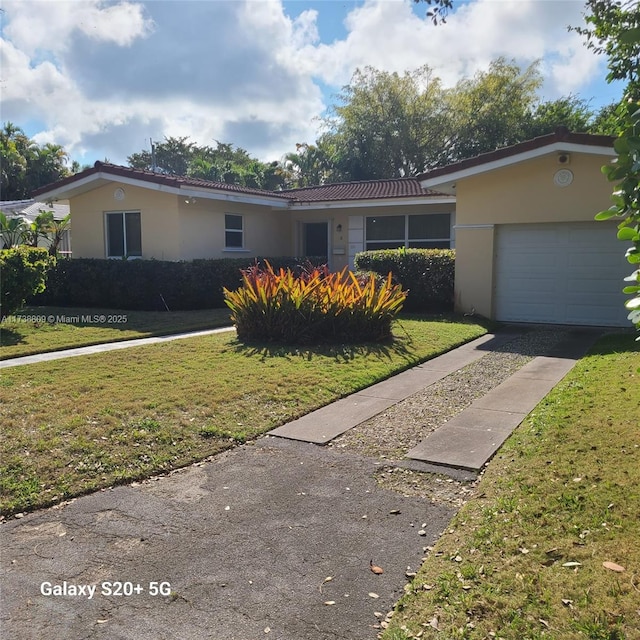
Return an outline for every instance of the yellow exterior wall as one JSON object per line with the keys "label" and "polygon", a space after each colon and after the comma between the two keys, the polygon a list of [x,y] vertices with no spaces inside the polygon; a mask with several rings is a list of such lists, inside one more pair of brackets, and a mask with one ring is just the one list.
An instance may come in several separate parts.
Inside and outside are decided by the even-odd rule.
{"label": "yellow exterior wall", "polygon": [[[179,260],[178,196],[158,191],[112,182],[70,199],[70,207],[73,232],[73,258],[106,258],[105,212],[122,211],[141,211],[142,248],[143,259]],[[114,191],[121,187],[126,195],[121,201],[114,199]]]}
{"label": "yellow exterior wall", "polygon": [[[610,161],[609,157],[600,155],[571,153],[569,165],[560,165],[555,153],[459,180],[456,185],[456,310],[469,313],[474,307],[477,314],[493,318],[494,260],[495,225],[506,224],[592,221],[597,212],[610,206],[611,185],[601,172],[601,166]],[[573,181],[569,186],[559,187],[554,184],[554,174],[563,167],[573,172]]]}
{"label": "yellow exterior wall", "polygon": [[373,216],[384,216],[437,213],[455,213],[455,203],[433,204],[423,203],[411,205],[396,205],[363,207],[325,208],[298,210],[294,207],[291,212],[292,234],[296,255],[302,255],[302,225],[306,223],[329,222],[329,267],[334,271],[340,270],[349,265],[349,216],[356,216],[364,217]]}
{"label": "yellow exterior wall", "polygon": [[[610,206],[611,185],[601,172],[600,167],[609,160],[606,156],[601,156],[571,153],[570,165],[558,165],[557,153],[545,156],[459,180],[456,185],[457,213],[457,224],[485,224],[590,221],[599,210]],[[564,168],[571,170],[574,175],[573,183],[566,187],[557,187],[553,180],[555,173]]]}
{"label": "yellow exterior wall", "polygon": [[456,310],[467,313],[474,312],[485,317],[492,317],[494,235],[494,229],[491,225],[484,228],[456,228],[455,292],[454,297]]}
{"label": "yellow exterior wall", "polygon": [[[281,256],[290,254],[292,243],[289,212],[285,209],[274,210],[270,206],[233,203],[196,197],[194,204],[187,204],[184,196],[112,182],[70,200],[74,238],[72,256],[80,258],[106,258],[105,212],[120,211],[141,211],[142,259],[175,260],[252,256]],[[224,217],[226,213],[243,215],[245,231],[245,251],[225,250]],[[114,191],[121,187],[125,193],[124,199],[119,201],[114,198]]]}
{"label": "yellow exterior wall", "polygon": [[[187,204],[183,198],[179,203],[179,213],[181,233],[180,256],[181,260],[190,260],[204,258],[275,256],[291,255],[291,244],[289,214],[286,209],[273,209],[269,206],[235,203],[197,198],[195,203]],[[244,239],[244,249],[225,249],[225,214],[243,215]]]}

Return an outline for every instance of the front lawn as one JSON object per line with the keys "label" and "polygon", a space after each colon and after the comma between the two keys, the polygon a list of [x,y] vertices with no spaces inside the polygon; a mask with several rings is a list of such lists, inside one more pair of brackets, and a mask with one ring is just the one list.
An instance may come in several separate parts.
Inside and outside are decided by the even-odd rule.
{"label": "front lawn", "polygon": [[142,478],[197,461],[271,429],[485,333],[485,327],[471,321],[417,318],[405,318],[395,325],[393,343],[310,348],[243,346],[231,332],[2,370],[0,388],[0,508],[4,514],[39,507],[106,486]]}
{"label": "front lawn", "polygon": [[628,334],[603,337],[514,433],[487,468],[473,500],[463,507],[429,556],[396,609],[391,625],[383,635],[384,640],[430,639],[577,640],[638,640],[640,630],[640,344]]}
{"label": "front lawn", "polygon": [[28,307],[0,324],[0,360],[70,348],[190,331],[213,328],[231,325],[228,309],[162,312],[142,311],[124,311],[99,309],[50,307]]}

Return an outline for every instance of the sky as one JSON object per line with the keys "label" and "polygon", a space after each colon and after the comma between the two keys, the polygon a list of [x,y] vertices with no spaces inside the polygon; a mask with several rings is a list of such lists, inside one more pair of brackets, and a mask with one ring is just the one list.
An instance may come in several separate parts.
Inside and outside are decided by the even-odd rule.
{"label": "sky", "polygon": [[316,141],[322,120],[356,69],[368,65],[381,70],[401,73],[428,64],[446,87],[487,68],[490,62],[501,55],[525,67],[539,59],[544,82],[539,94],[543,101],[570,94],[589,100],[594,110],[620,98],[621,88],[605,84],[606,60],[586,49],[580,36],[566,26],[583,24],[584,3],[580,0],[456,0],[445,24],[434,26],[426,14],[429,6],[401,0],[0,0],[0,122],[13,122],[39,144],[51,142],[62,145],[73,160],[92,165],[98,159],[126,165],[128,155],[150,148],[150,139],[161,141],[166,136],[185,136],[200,145],[215,145],[216,141],[231,143],[263,161],[279,160],[298,143]]}

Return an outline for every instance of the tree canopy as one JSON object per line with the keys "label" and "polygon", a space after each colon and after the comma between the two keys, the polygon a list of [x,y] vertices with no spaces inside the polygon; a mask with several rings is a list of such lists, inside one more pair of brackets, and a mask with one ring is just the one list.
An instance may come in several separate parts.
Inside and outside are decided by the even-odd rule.
{"label": "tree canopy", "polygon": [[543,80],[537,62],[523,70],[515,62],[500,58],[491,63],[488,69],[460,81],[452,88],[444,88],[441,81],[428,66],[402,74],[380,71],[370,67],[356,70],[351,81],[338,95],[338,104],[325,122],[325,130],[314,145],[298,145],[306,154],[304,163],[300,163],[292,178],[299,187],[320,177],[321,181],[360,180],[412,176],[430,169],[552,132],[560,125],[574,131],[610,132],[611,120],[592,111],[587,101],[571,95],[550,101],[540,101],[537,94]]}
{"label": "tree canopy", "polygon": [[70,175],[71,171],[67,165],[68,156],[62,146],[50,143],[39,145],[27,136],[22,129],[10,122],[6,122],[0,131],[0,171],[1,177],[0,188],[3,200],[13,200],[30,199],[32,190]]}
{"label": "tree canopy", "polygon": [[144,150],[128,156],[128,164],[134,168],[161,171],[166,173],[269,190],[275,190],[285,185],[284,172],[278,162],[264,163],[252,157],[243,149],[227,143],[217,142],[215,147],[209,146],[200,146],[186,137],[166,137],[164,141],[153,145],[153,150]]}

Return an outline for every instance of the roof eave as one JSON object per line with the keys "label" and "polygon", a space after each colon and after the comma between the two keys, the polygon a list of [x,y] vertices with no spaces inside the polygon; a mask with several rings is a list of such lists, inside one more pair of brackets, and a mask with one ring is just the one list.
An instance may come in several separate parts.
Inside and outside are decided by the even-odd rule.
{"label": "roof eave", "polygon": [[329,201],[301,202],[293,202],[291,208],[295,210],[313,210],[365,208],[396,206],[411,206],[429,204],[448,204],[455,203],[455,197],[445,195],[437,196],[426,194],[422,196],[380,198],[376,198],[349,200]]}
{"label": "roof eave", "polygon": [[448,193],[455,194],[455,185],[460,180],[499,169],[525,161],[553,153],[578,153],[600,155],[613,158],[616,154],[613,148],[608,146],[590,145],[561,141],[557,141],[547,145],[470,166],[464,166],[456,171],[455,164],[451,166],[452,170],[446,171],[434,170],[435,176],[431,177],[427,173],[420,179],[420,183],[423,188],[434,189]]}
{"label": "roof eave", "polygon": [[49,190],[38,192],[37,198],[46,202],[73,198],[110,183],[122,184],[186,197],[192,197],[250,204],[257,204],[268,205],[281,208],[288,208],[289,201],[281,197],[258,196],[241,192],[209,189],[205,187],[199,187],[188,185],[173,186],[158,182],[112,173],[108,171],[97,171],[69,182],[61,184],[57,188],[54,183]]}

